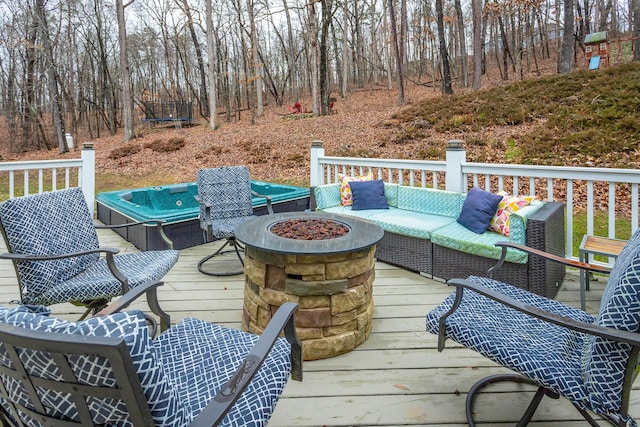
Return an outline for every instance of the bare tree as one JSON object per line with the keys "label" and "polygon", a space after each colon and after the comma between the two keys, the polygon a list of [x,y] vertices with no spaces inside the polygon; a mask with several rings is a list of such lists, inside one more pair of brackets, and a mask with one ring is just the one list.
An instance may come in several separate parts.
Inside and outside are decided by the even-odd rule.
{"label": "bare tree", "polygon": [[333,8],[333,0],[320,0],[322,13],[319,50],[320,56],[320,67],[319,72],[321,115],[325,115],[330,114],[329,102],[329,87],[328,89],[329,79],[328,40],[330,24],[333,18],[334,11]]}
{"label": "bare tree", "polygon": [[473,82],[472,86],[475,91],[481,88],[482,65],[483,48],[482,15],[482,0],[472,0],[473,30]]}
{"label": "bare tree", "polygon": [[260,117],[264,115],[263,88],[262,71],[261,73],[262,64],[260,60],[259,53],[258,39],[257,34],[255,18],[255,5],[253,0],[247,0],[247,6],[250,30],[251,56],[250,58],[251,64],[250,68],[251,72],[251,78],[253,81],[255,86],[256,100],[256,116]]}
{"label": "bare tree", "polygon": [[44,0],[36,0],[35,5],[36,19],[44,50],[48,82],[49,94],[51,101],[52,115],[55,132],[60,154],[67,152],[65,134],[64,121],[62,116],[61,105],[58,87],[58,79],[56,71],[50,37],[44,7]]}
{"label": "bare tree", "polygon": [[397,24],[395,10],[394,0],[388,0],[389,16],[389,24],[391,28],[392,46],[395,54],[396,64],[396,74],[398,89],[398,104],[401,105],[405,103],[404,86],[403,66],[402,55],[400,49],[398,37]]}
{"label": "bare tree", "polygon": [[461,69],[460,70],[462,87],[468,87],[468,79],[467,56],[465,30],[464,19],[463,17],[461,4],[460,0],[455,0],[454,3],[457,17],[458,35],[460,62]]}
{"label": "bare tree", "polygon": [[131,82],[130,71],[128,62],[127,45],[126,24],[124,14],[124,9],[134,2],[130,0],[124,5],[122,0],[116,0],[116,7],[118,23],[118,27],[120,54],[120,64],[122,83],[122,112],[123,118],[124,140],[126,142],[133,139],[133,106],[131,92]]}
{"label": "bare tree", "polygon": [[633,61],[640,61],[640,0],[633,0],[632,6],[633,22],[633,32],[632,32],[634,40],[633,53]]}
{"label": "bare tree", "polygon": [[315,5],[315,0],[310,2],[307,4],[308,18],[308,39],[307,48],[310,53],[311,88],[312,100],[312,110],[314,115],[319,115],[319,75],[318,66],[319,62],[318,41],[318,36],[317,19]]}
{"label": "bare tree", "polygon": [[213,19],[212,0],[205,0],[205,7],[206,35],[208,60],[207,69],[207,75],[209,84],[208,89],[209,127],[212,131],[218,128],[217,110],[216,97],[217,99],[215,65],[214,61],[215,57],[214,34]]}
{"label": "bare tree", "polygon": [[574,37],[573,33],[574,27],[573,23],[574,19],[573,7],[574,5],[574,0],[564,0],[564,14],[563,33],[561,53],[559,58],[558,71],[561,74],[565,74],[570,72],[572,68]]}
{"label": "bare tree", "polygon": [[453,93],[450,67],[444,29],[444,21],[442,0],[435,0],[437,24],[439,39],[439,50],[441,58],[443,82],[442,83],[442,90],[444,94],[451,94]]}

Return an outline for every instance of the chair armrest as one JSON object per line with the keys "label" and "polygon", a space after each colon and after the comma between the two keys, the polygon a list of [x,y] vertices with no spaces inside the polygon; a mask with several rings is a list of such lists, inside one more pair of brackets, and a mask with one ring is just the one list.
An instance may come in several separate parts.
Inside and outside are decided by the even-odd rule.
{"label": "chair armrest", "polygon": [[119,271],[115,264],[114,255],[120,252],[120,250],[116,248],[106,247],[101,247],[85,251],[72,253],[53,255],[34,255],[11,253],[0,254],[0,259],[7,259],[15,262],[36,261],[45,261],[62,259],[75,257],[97,253],[105,253],[107,265],[112,274],[121,284],[122,290],[122,294],[126,294],[128,291],[128,280],[126,276]]}
{"label": "chair armrest", "polygon": [[274,212],[272,206],[272,200],[271,196],[266,195],[262,195],[252,190],[251,192],[253,197],[265,198],[267,201],[267,209],[269,214],[274,214]]}
{"label": "chair armrest", "polygon": [[517,249],[564,265],[577,268],[588,271],[606,274],[610,273],[611,269],[609,267],[577,261],[563,257],[524,245],[510,242],[497,242],[495,245],[502,248],[501,256],[497,264],[492,267],[487,271],[490,278],[497,269],[500,268],[505,261],[508,248]]}
{"label": "chair armrest", "polygon": [[84,251],[71,253],[52,255],[32,255],[16,253],[8,253],[0,254],[0,259],[6,259],[14,261],[41,261],[56,260],[75,257],[97,253],[102,253],[114,255],[120,252],[118,248],[105,247]]}
{"label": "chair armrest", "polygon": [[294,380],[302,381],[302,348],[295,334],[294,313],[298,309],[298,304],[289,302],[282,305],[274,315],[254,347],[237,369],[235,373],[214,398],[191,423],[189,427],[212,426],[218,425],[247,387],[265,360],[279,335],[283,331],[291,346],[291,358],[292,370],[291,375]]}
{"label": "chair armrest", "polygon": [[463,279],[450,279],[447,285],[456,286],[456,294],[454,302],[450,310],[440,318],[439,323],[438,351],[442,351],[446,337],[444,334],[446,318],[453,314],[459,305],[462,299],[464,289],[468,289],[513,309],[536,318],[579,332],[599,337],[617,342],[630,344],[635,347],[640,347],[640,334],[638,333],[620,330],[589,323],[583,322],[543,310],[528,304],[525,304],[518,300],[500,293],[476,283]]}
{"label": "chair armrest", "polygon": [[114,229],[130,227],[136,225],[155,224],[156,227],[161,238],[167,245],[167,249],[173,249],[173,244],[172,240],[168,237],[164,231],[164,225],[167,221],[160,219],[149,219],[151,220],[138,221],[127,223],[120,224],[104,225],[94,224],[96,229]]}
{"label": "chair armrest", "polygon": [[[145,292],[147,297],[147,302],[153,313],[160,317],[160,332],[164,331],[170,327],[170,315],[162,310],[159,305],[157,297],[157,288],[165,283],[163,282],[148,282],[139,285],[132,289],[115,301],[110,304],[102,310],[95,314],[94,317],[99,316],[104,316],[119,312],[126,308]],[[151,326],[151,336],[155,336],[158,329],[158,324],[154,318],[145,314]]]}
{"label": "chair armrest", "polygon": [[120,312],[129,306],[134,301],[143,294],[150,291],[154,291],[157,287],[162,286],[165,282],[151,282],[147,283],[141,284],[133,288],[116,300],[111,303],[100,311],[96,313],[93,317],[104,316]]}

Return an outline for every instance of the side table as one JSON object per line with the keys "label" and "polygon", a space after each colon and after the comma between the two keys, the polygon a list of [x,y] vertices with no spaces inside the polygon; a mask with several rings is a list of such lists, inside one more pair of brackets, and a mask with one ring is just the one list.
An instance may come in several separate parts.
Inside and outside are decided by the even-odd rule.
{"label": "side table", "polygon": [[[626,243],[626,240],[612,239],[604,237],[588,235],[584,235],[579,248],[579,261],[590,263],[590,255],[598,255],[615,258],[619,255]],[[585,291],[589,289],[589,272],[582,270],[580,272],[580,287],[581,309],[585,311],[586,303],[586,298]]]}

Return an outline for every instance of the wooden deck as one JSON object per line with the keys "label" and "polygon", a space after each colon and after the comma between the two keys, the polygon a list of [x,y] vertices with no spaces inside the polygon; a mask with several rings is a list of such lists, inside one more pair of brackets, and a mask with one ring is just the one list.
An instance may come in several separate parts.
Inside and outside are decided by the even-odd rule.
{"label": "wooden deck", "polygon": [[[374,326],[370,338],[352,353],[324,360],[304,362],[304,382],[289,381],[269,426],[459,426],[466,425],[464,407],[467,391],[476,380],[491,374],[506,371],[478,354],[450,343],[445,351],[440,354],[436,349],[436,337],[425,332],[425,313],[452,291],[446,284],[380,262],[376,265]],[[243,277],[216,278],[200,274],[196,268],[197,261],[214,250],[215,243],[182,250],[178,263],[165,278],[165,284],[159,291],[160,304],[170,313],[174,322],[185,316],[193,316],[233,327],[240,327],[243,292]],[[521,387],[503,385],[490,388],[477,402],[479,426],[512,426],[533,393],[506,393]],[[582,426],[586,423],[565,399],[555,400],[544,398],[532,425],[547,426]],[[17,284],[11,263],[0,262],[0,305],[18,298]],[[577,273],[571,272],[557,298],[579,308],[579,290]],[[114,233],[100,231],[100,239],[103,246],[119,247],[124,251],[136,251],[133,247]],[[592,281],[587,297],[587,310],[596,311],[604,282]],[[632,398],[631,413],[640,418],[640,394],[636,389]],[[53,307],[54,313],[63,317],[74,317],[67,304]],[[3,241],[0,250],[5,251]]]}

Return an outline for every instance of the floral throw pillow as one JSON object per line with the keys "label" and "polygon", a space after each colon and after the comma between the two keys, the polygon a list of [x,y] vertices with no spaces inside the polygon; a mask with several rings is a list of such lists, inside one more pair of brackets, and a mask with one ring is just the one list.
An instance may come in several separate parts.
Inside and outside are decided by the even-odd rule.
{"label": "floral throw pillow", "polygon": [[528,205],[535,199],[535,196],[512,196],[504,191],[502,191],[497,194],[504,196],[502,200],[499,204],[496,213],[492,219],[489,229],[492,231],[497,232],[507,237],[510,235],[510,215],[515,212]]}
{"label": "floral throw pillow", "polygon": [[373,174],[374,173],[370,172],[366,174],[359,176],[351,176],[344,174],[338,174],[339,181],[340,185],[340,190],[341,202],[343,206],[352,206],[352,194],[349,182],[354,181],[369,181],[373,180]]}

